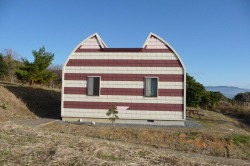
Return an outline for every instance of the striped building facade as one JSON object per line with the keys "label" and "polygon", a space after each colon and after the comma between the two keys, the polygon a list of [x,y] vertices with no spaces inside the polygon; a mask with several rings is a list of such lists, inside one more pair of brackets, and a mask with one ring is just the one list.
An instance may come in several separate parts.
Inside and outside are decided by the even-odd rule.
{"label": "striped building facade", "polygon": [[163,125],[183,125],[186,117],[186,73],[184,65],[182,61],[174,49],[165,41],[151,32],[142,48],[108,48],[98,34],[94,34],[83,41],[75,48],[68,58],[63,68],[62,97],[62,102],[61,115],[63,120],[68,121],[85,121],[108,122],[106,112],[113,105],[118,106],[118,112],[119,120],[115,121],[118,123],[156,124]]}

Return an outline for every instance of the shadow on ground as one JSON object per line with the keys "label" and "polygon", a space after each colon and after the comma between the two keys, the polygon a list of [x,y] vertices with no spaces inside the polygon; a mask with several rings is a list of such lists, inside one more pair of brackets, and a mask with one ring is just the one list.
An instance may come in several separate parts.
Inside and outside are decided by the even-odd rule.
{"label": "shadow on ground", "polygon": [[49,118],[58,119],[60,118],[61,100],[61,92],[54,91],[52,90],[48,90],[37,88],[14,86],[5,86],[5,88],[12,92],[15,96],[23,101],[29,109],[32,112],[36,115],[41,118]]}

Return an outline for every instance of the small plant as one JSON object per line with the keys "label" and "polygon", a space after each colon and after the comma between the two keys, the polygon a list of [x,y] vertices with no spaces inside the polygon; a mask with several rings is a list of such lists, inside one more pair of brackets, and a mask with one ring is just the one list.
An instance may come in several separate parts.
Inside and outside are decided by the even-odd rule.
{"label": "small plant", "polygon": [[1,108],[5,110],[7,109],[7,108],[6,104],[1,104],[3,105],[0,105]]}
{"label": "small plant", "polygon": [[11,153],[10,149],[7,148],[2,151],[2,156],[6,156],[4,157],[11,155]]}
{"label": "small plant", "polygon": [[244,144],[245,145],[250,145],[250,137],[245,135],[234,134],[232,137],[233,141],[236,145]]}
{"label": "small plant", "polygon": [[115,127],[115,123],[116,119],[119,119],[118,115],[116,114],[118,114],[117,107],[116,105],[112,105],[112,107],[107,111],[106,115],[109,116],[109,119],[112,124],[113,127]]}
{"label": "small plant", "polygon": [[125,159],[121,157],[117,157],[113,154],[110,154],[102,152],[98,152],[97,154],[97,158],[99,158],[110,161],[117,161],[121,160],[121,161],[125,160]]}

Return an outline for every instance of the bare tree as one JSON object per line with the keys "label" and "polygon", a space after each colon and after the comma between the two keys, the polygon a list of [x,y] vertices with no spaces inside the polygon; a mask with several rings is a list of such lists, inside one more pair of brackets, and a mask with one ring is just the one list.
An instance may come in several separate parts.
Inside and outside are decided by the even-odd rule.
{"label": "bare tree", "polygon": [[62,71],[63,65],[58,65],[52,64],[51,66],[50,64],[49,70],[50,70],[55,74],[55,78],[52,82],[51,80],[49,87],[52,88],[59,87],[59,88],[61,87],[62,79]]}
{"label": "bare tree", "polygon": [[2,54],[4,58],[5,63],[7,67],[6,79],[5,77],[5,79],[10,82],[14,82],[16,77],[15,78],[15,73],[18,67],[18,56],[16,52],[14,50],[10,49],[3,49]]}

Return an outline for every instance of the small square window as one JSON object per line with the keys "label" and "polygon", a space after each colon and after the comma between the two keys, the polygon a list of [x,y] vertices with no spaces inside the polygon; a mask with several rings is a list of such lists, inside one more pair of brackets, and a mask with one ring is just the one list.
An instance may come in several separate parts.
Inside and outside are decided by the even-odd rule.
{"label": "small square window", "polygon": [[88,77],[87,86],[87,95],[92,96],[99,96],[100,94],[100,77]]}
{"label": "small square window", "polygon": [[149,97],[157,97],[158,95],[158,78],[145,78],[144,87],[145,85],[144,90],[144,96]]}

